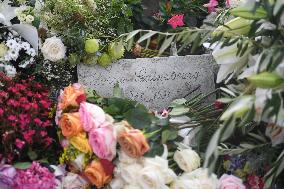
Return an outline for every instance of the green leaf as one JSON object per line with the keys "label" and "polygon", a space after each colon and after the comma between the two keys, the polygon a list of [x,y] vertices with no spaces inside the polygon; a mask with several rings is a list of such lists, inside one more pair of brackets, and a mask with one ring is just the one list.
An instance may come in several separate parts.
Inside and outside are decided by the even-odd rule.
{"label": "green leaf", "polygon": [[130,32],[127,37],[126,40],[126,42],[130,40],[130,39],[134,39],[132,38],[142,30],[135,30],[131,32]]}
{"label": "green leaf", "polygon": [[120,88],[118,83],[114,86],[113,91],[113,97],[118,98],[123,98],[124,97],[122,89]]}
{"label": "green leaf", "polygon": [[204,167],[208,167],[210,163],[210,160],[215,153],[215,152],[217,149],[219,141],[220,141],[221,129],[219,128],[214,134],[209,143],[206,151],[205,158]]}
{"label": "green leaf", "polygon": [[250,8],[244,7],[238,7],[233,9],[229,12],[236,17],[241,17],[246,19],[255,20],[265,19],[267,17],[267,13],[265,9],[262,7],[256,9],[255,11]]}
{"label": "green leaf", "polygon": [[36,160],[38,156],[36,152],[30,150],[29,152],[28,150],[28,155],[31,160]]}
{"label": "green leaf", "polygon": [[149,151],[143,156],[147,157],[151,157],[160,156],[163,154],[164,149],[163,145],[153,142],[151,142],[150,145],[150,151]]}
{"label": "green leaf", "polygon": [[166,130],[162,132],[162,143],[164,144],[168,141],[174,140],[176,139],[178,135],[178,131],[176,130]]}
{"label": "green leaf", "polygon": [[18,162],[13,165],[16,169],[27,169],[33,164],[29,162]]}
{"label": "green leaf", "polygon": [[190,109],[184,106],[178,106],[174,108],[173,108],[171,112],[170,111],[169,115],[174,116],[178,116],[183,115],[189,112]]}
{"label": "green leaf", "polygon": [[174,108],[181,105],[183,105],[188,101],[184,98],[180,99],[177,99],[171,102],[172,103],[168,106]]}
{"label": "green leaf", "polygon": [[243,96],[234,101],[229,107],[223,114],[220,119],[222,120],[226,120],[233,116],[234,116],[238,118],[242,117],[245,114],[252,108],[254,100],[253,96],[246,95],[248,96]]}
{"label": "green leaf", "polygon": [[128,110],[124,115],[126,119],[134,128],[139,129],[143,129],[149,127],[150,127],[151,123],[152,123],[151,118],[147,110],[144,106],[140,105],[136,107],[136,108]]}
{"label": "green leaf", "polygon": [[137,42],[138,43],[140,43],[147,39],[152,37],[154,35],[158,33],[154,31],[150,31],[150,32],[143,35]]}
{"label": "green leaf", "polygon": [[171,44],[175,37],[175,35],[174,35],[169,38],[165,39],[159,50],[159,54],[158,55],[164,54],[163,53]]}

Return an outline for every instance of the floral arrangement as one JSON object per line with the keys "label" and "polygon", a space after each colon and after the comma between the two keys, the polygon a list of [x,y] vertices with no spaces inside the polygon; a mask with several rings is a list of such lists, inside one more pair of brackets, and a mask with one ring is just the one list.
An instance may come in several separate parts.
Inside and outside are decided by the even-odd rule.
{"label": "floral arrangement", "polygon": [[48,159],[52,161],[56,152],[53,147],[55,140],[53,136],[52,122],[49,116],[50,111],[52,106],[47,89],[41,84],[35,81],[33,77],[28,78],[24,80],[19,78],[11,79],[3,74],[0,74],[0,118],[1,122],[0,127],[0,137],[1,141],[0,152],[0,160],[9,164],[20,161],[27,161],[44,158]]}
{"label": "floral arrangement", "polygon": [[216,175],[209,176],[207,169],[200,168],[201,164],[201,158],[196,152],[186,145],[179,142],[183,141],[177,136],[178,129],[161,120],[168,119],[169,114],[166,110],[161,113],[156,113],[155,118],[145,110],[142,105],[138,105],[134,102],[117,97],[108,99],[102,98],[93,93],[92,91],[86,90],[79,84],[74,84],[65,88],[61,93],[58,99],[56,122],[58,123],[60,131],[60,142],[64,149],[59,162],[66,167],[70,174],[77,174],[84,182],[80,182],[82,187],[86,187],[86,185],[92,185],[98,188],[112,188],[116,189],[125,188],[187,188],[189,184],[195,189],[205,187],[214,189],[218,188],[225,189],[231,186],[240,189],[244,188],[242,180],[232,175],[223,175],[219,181]]}

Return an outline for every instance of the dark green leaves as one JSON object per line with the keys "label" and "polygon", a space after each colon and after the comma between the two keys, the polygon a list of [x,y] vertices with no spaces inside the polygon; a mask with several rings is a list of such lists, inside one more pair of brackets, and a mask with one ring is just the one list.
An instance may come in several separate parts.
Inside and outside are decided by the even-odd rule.
{"label": "dark green leaves", "polygon": [[152,121],[147,110],[144,106],[140,105],[138,105],[138,106],[134,108],[129,110],[124,114],[125,118],[133,127],[137,129],[141,129],[145,128],[150,127]]}

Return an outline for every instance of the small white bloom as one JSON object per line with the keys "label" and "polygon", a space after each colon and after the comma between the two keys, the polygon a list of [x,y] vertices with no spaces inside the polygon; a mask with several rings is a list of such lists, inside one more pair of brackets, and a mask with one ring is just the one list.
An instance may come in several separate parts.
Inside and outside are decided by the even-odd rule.
{"label": "small white bloom", "polygon": [[27,50],[31,48],[30,44],[26,42],[22,42],[21,44],[21,48],[25,50]]}
{"label": "small white bloom", "polygon": [[36,54],[35,50],[32,48],[31,48],[27,50],[26,53],[31,56],[34,57]]}
{"label": "small white bloom", "polygon": [[27,15],[25,19],[26,23],[30,24],[34,21],[34,17],[31,15]]}
{"label": "small white bloom", "polygon": [[6,41],[6,45],[11,49],[14,49],[18,47],[18,42],[17,44],[16,40],[12,39],[10,39]]}
{"label": "small white bloom", "polygon": [[15,67],[10,65],[5,65],[4,70],[5,68],[6,75],[9,77],[15,77],[15,76],[17,73]]}
{"label": "small white bloom", "polygon": [[46,39],[42,46],[41,50],[45,59],[54,62],[58,61],[64,58],[65,58],[66,48],[60,39],[56,37],[53,37]]}
{"label": "small white bloom", "polygon": [[18,18],[21,23],[25,23],[26,17],[26,15],[24,14],[21,14],[17,15]]}
{"label": "small white bloom", "polygon": [[174,155],[174,159],[181,169],[186,172],[190,172],[200,167],[200,158],[198,154],[194,151],[191,149],[184,149],[180,150],[177,150]]}

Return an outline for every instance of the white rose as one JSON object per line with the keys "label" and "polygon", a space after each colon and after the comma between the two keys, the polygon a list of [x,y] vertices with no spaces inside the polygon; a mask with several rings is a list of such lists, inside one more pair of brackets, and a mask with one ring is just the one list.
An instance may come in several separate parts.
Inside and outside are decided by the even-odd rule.
{"label": "white rose", "polygon": [[183,149],[181,150],[177,150],[174,155],[174,159],[178,165],[182,170],[186,172],[190,172],[200,167],[200,158],[198,154],[194,151],[191,149]]}
{"label": "white rose", "polygon": [[66,48],[60,39],[56,37],[52,37],[47,39],[46,39],[42,46],[41,50],[45,59],[54,62],[58,61],[64,58],[65,57],[66,49]]}
{"label": "white rose", "polygon": [[142,165],[136,163],[129,165],[127,165],[121,164],[120,169],[119,167],[120,171],[119,171],[122,178],[125,182],[129,184],[133,184],[137,182],[139,173],[142,169],[143,168]]}
{"label": "white rose", "polygon": [[129,156],[124,152],[122,150],[118,152],[119,162],[125,164],[133,164],[137,162],[138,162],[139,159],[135,158],[133,158]]}
{"label": "white rose", "polygon": [[145,167],[149,166],[153,166],[158,172],[160,172],[165,179],[165,183],[168,184],[169,184],[177,177],[173,170],[169,169],[168,164],[168,160],[162,158],[158,156],[154,157],[156,158],[145,158],[144,161],[144,165]]}
{"label": "white rose", "polygon": [[188,188],[193,189],[201,189],[199,188],[199,184],[198,180],[190,180],[182,179],[178,179],[176,180],[171,184],[170,189],[190,189]]}
{"label": "white rose", "polygon": [[124,189],[141,189],[139,186],[135,185],[127,185],[122,188]]}
{"label": "white rose", "polygon": [[82,177],[76,174],[70,173],[68,173],[66,177],[63,178],[62,184],[64,189],[79,189],[77,188],[83,189],[87,188],[88,184]]}
{"label": "white rose", "polygon": [[111,189],[122,189],[125,184],[123,180],[119,177],[117,177],[113,179],[109,185]]}
{"label": "white rose", "polygon": [[211,174],[210,177],[207,169],[199,168],[189,173],[185,173],[179,178],[182,180],[195,180],[196,183],[197,181],[200,188],[201,189],[217,189],[218,180],[216,175],[215,174]]}
{"label": "white rose", "polygon": [[[166,181],[164,176],[163,178],[163,174],[154,166],[148,166],[146,167],[145,167],[141,170],[138,172],[140,173],[138,178],[136,178],[141,188],[146,189],[164,189],[168,188],[166,185]],[[137,169],[136,171],[138,171]]]}

